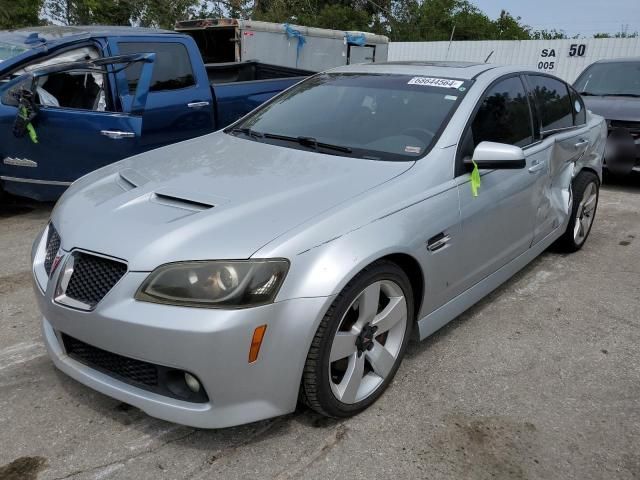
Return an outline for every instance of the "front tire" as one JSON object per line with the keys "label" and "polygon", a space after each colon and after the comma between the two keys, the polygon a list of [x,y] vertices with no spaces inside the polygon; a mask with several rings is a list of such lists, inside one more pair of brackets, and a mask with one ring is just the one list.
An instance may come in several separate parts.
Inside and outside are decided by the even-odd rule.
{"label": "front tire", "polygon": [[562,237],[558,239],[555,245],[558,250],[566,252],[575,252],[581,249],[584,245],[588,237],[592,227],[596,212],[599,198],[599,189],[600,183],[598,177],[593,173],[589,171],[583,171],[573,180],[572,187],[574,198],[570,220],[566,230]]}
{"label": "front tire", "polygon": [[380,397],[395,375],[406,349],[413,324],[413,294],[410,282],[405,272],[393,262],[382,260],[367,267],[350,282],[336,298],[321,322],[315,335],[305,363],[301,391],[303,401],[318,413],[332,417],[347,417],[357,414],[372,404]]}

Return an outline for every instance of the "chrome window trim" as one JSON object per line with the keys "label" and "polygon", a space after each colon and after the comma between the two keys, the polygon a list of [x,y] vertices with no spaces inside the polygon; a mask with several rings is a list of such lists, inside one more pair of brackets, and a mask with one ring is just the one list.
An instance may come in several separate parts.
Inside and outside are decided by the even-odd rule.
{"label": "chrome window trim", "polygon": [[31,179],[15,177],[7,176],[0,176],[0,180],[12,182],[26,183],[59,186],[70,186],[73,182],[57,181],[49,180]]}

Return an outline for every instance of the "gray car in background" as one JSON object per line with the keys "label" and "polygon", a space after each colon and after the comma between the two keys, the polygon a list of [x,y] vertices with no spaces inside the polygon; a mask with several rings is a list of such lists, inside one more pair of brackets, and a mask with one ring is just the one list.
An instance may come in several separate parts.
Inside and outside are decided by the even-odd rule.
{"label": "gray car in background", "polygon": [[606,119],[609,136],[605,157],[605,165],[614,173],[625,175],[633,172],[640,172],[640,58],[625,58],[598,61],[586,68],[577,79],[574,86],[584,98],[587,108]]}
{"label": "gray car in background", "polygon": [[383,393],[399,366],[412,332],[423,340],[493,290],[553,244],[567,251],[579,250],[587,239],[596,211],[606,136],[604,119],[587,111],[575,90],[555,77],[517,68],[465,63],[407,63],[347,66],[313,76],[272,99],[228,129],[133,157],[89,174],[73,184],[56,205],[49,224],[35,241],[32,255],[35,289],[42,315],[43,336],[55,366],[82,383],[162,419],[200,427],[225,427],[290,413],[300,399],[324,416],[345,417],[361,412]]}

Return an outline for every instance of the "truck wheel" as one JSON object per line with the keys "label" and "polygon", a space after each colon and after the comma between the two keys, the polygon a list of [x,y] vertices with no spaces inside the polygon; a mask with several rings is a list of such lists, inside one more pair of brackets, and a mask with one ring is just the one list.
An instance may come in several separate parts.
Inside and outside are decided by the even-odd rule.
{"label": "truck wheel", "polygon": [[411,332],[413,320],[413,293],[406,273],[394,263],[382,260],[370,265],[349,282],[336,298],[318,327],[305,363],[300,396],[306,404],[319,413],[331,417],[347,417],[359,413],[377,400],[392,380],[402,360]]}
{"label": "truck wheel", "polygon": [[570,220],[566,230],[562,237],[558,239],[555,245],[558,250],[566,252],[574,252],[580,250],[585,243],[592,227],[596,212],[599,196],[599,189],[600,183],[598,178],[594,173],[587,171],[583,171],[573,180],[572,187],[574,198]]}

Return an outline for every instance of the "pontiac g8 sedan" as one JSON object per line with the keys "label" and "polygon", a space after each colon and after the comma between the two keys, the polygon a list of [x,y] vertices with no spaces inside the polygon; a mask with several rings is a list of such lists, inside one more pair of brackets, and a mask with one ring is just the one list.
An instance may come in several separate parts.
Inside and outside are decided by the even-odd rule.
{"label": "pontiac g8 sedan", "polygon": [[397,372],[411,334],[424,339],[492,291],[550,246],[574,252],[585,244],[596,212],[607,128],[602,118],[587,111],[580,96],[569,85],[552,76],[516,68],[464,63],[392,63],[343,67],[314,76],[294,86],[223,131],[135,156],[94,172],[75,182],[57,203],[47,227],[35,241],[32,255],[34,279],[47,349],[56,366],[81,383],[160,418],[187,425],[214,428],[235,425],[293,412],[299,399],[323,415],[343,418],[360,412],[378,399]]}

